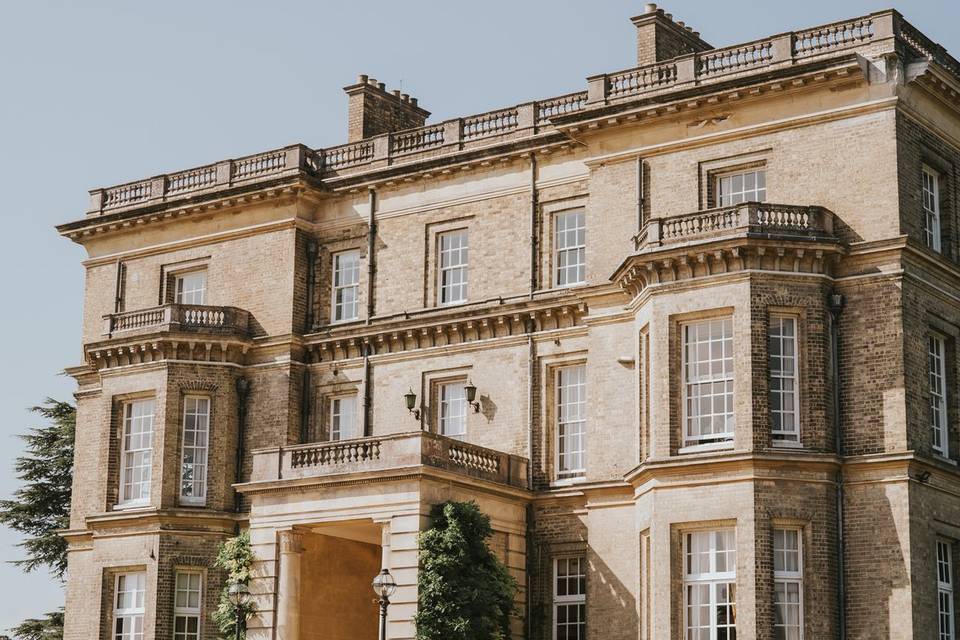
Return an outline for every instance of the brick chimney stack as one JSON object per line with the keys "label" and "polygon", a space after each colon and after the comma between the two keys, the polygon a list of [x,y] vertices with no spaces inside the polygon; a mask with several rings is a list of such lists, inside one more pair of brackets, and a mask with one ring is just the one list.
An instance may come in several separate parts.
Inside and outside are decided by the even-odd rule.
{"label": "brick chimney stack", "polygon": [[675,22],[672,15],[659,8],[653,2],[645,5],[645,13],[630,19],[637,28],[637,65],[642,66],[674,58],[682,55],[709,50],[714,48],[699,37],[699,33],[682,22]]}
{"label": "brick chimney stack", "polygon": [[424,126],[430,113],[418,106],[417,99],[396,90],[388,93],[384,84],[366,75],[359,75],[357,83],[343,88],[348,96],[348,141],[353,142],[381,134]]}

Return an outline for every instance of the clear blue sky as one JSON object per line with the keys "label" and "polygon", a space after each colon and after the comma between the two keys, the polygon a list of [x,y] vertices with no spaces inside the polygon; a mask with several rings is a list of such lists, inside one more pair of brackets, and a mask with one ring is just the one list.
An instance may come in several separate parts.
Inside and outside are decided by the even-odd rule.
{"label": "clear blue sky", "polygon": [[[14,437],[34,421],[25,409],[49,395],[69,400],[74,384],[57,372],[79,362],[84,250],[55,234],[52,225],[81,217],[87,204],[86,190],[297,142],[321,147],[346,141],[346,98],[340,89],[364,72],[417,97],[435,121],[585,88],[585,76],[634,65],[634,33],[628,18],[643,11],[640,0],[553,0],[278,2],[231,1],[87,2],[7,0],[0,8],[0,188],[4,234],[0,259],[7,300],[0,317],[3,340],[0,371],[0,495],[9,495],[16,486],[11,465],[21,446]],[[759,4],[754,0],[672,0],[660,3],[717,47],[889,7],[881,0],[808,0]],[[15,566],[0,564],[0,633],[27,616],[37,615],[61,605],[61,586],[42,572],[23,576]],[[914,0],[899,7],[913,24],[956,54],[960,53],[960,3],[955,0]],[[0,528],[0,562],[20,557],[17,534]]]}

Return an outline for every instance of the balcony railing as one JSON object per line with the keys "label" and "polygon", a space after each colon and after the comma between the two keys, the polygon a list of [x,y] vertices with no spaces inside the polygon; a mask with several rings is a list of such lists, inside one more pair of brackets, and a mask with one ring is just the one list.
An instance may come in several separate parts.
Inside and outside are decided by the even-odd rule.
{"label": "balcony railing", "polygon": [[833,240],[833,213],[821,207],[785,205],[769,203],[749,202],[731,206],[723,207],[676,216],[651,219],[634,239],[635,249],[718,239],[728,236],[767,236],[785,239],[795,238]]}
{"label": "balcony railing", "polygon": [[422,431],[395,434],[339,441],[263,449],[253,452],[253,469],[251,481],[256,482],[309,478],[340,474],[379,472],[423,466],[449,471],[470,477],[522,488],[527,486],[527,459]]}
{"label": "balcony railing", "polygon": [[169,304],[147,309],[104,315],[103,335],[110,336],[159,331],[180,331],[232,335],[246,335],[249,327],[249,315],[247,311],[233,307],[174,304]]}

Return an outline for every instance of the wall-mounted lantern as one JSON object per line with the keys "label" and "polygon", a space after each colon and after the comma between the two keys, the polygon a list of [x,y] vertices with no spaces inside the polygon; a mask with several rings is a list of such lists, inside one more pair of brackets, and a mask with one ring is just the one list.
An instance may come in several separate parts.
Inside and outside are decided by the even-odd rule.
{"label": "wall-mounted lantern", "polygon": [[406,409],[414,416],[415,420],[420,421],[421,410],[416,408],[417,395],[411,388],[404,396]]}
{"label": "wall-mounted lantern", "polygon": [[479,413],[480,409],[480,403],[476,401],[477,388],[470,380],[464,387],[467,402],[472,406],[475,412]]}

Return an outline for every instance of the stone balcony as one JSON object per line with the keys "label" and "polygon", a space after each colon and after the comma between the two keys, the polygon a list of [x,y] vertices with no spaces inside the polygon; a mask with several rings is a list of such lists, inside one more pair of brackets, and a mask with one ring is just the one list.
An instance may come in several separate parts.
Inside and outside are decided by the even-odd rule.
{"label": "stone balcony", "polygon": [[636,251],[652,250],[659,247],[710,242],[720,239],[742,237],[836,242],[833,231],[833,214],[824,208],[816,206],[802,206],[754,202],[745,203],[668,217],[650,219],[641,231],[633,238]]}
{"label": "stone balcony", "polygon": [[105,339],[120,337],[124,338],[148,333],[167,332],[185,332],[227,336],[247,336],[249,331],[249,312],[233,307],[199,305],[167,304],[146,309],[110,314],[103,317],[103,335]]}
{"label": "stone balcony", "polygon": [[424,431],[416,431],[346,440],[262,449],[254,451],[251,484],[290,481],[302,482],[310,479],[333,478],[340,480],[352,476],[415,473],[422,467],[521,489],[527,489],[527,459]]}

